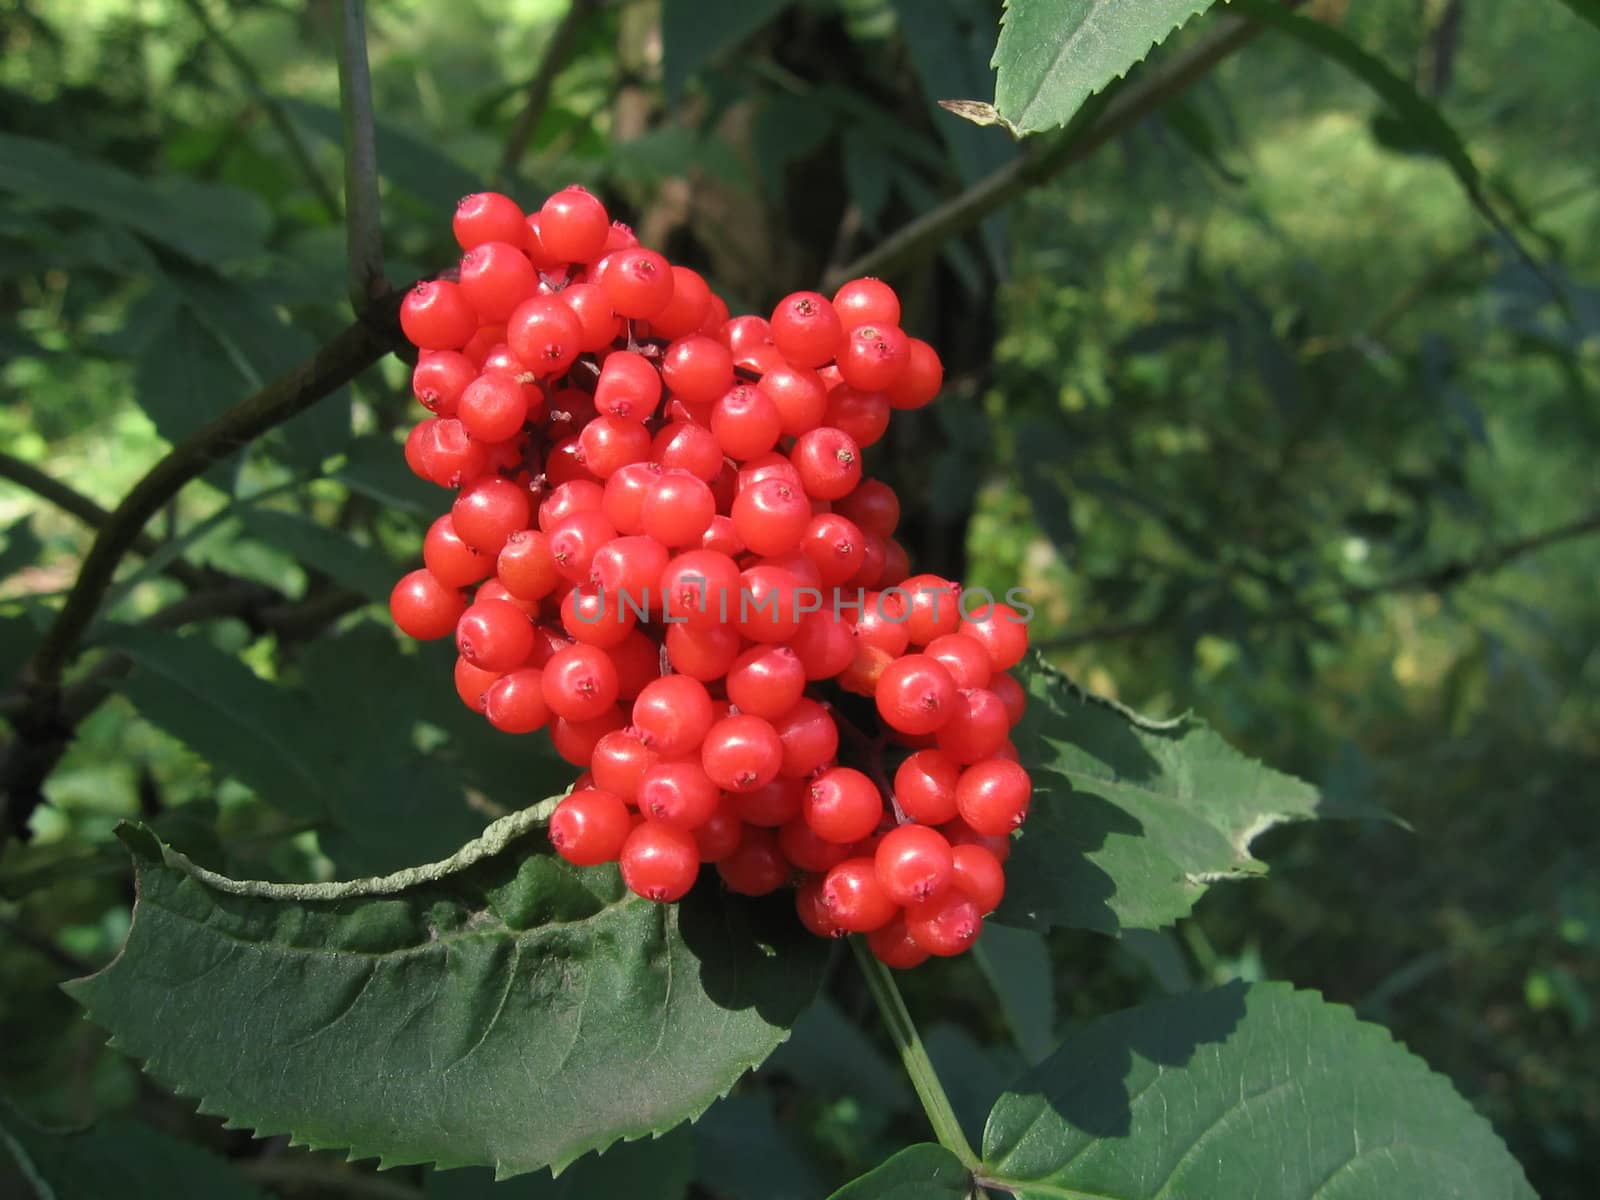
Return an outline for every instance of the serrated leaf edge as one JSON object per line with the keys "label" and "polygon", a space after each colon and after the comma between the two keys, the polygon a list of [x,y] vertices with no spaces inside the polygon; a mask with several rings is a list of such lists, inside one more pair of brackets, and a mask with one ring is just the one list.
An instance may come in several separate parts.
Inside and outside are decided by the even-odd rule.
{"label": "serrated leaf edge", "polygon": [[[718,1101],[725,1098],[747,1072],[756,1068],[792,1035],[792,1027],[778,1027],[778,1036],[767,1056],[735,1062],[725,1087],[709,1096],[693,1111],[665,1129],[636,1126],[623,1127],[615,1137],[585,1139],[563,1158],[509,1170],[502,1158],[490,1164],[475,1161],[393,1156],[363,1151],[358,1144],[304,1138],[291,1126],[265,1126],[244,1115],[232,1116],[200,1088],[187,1085],[155,1063],[155,1056],[135,1052],[95,1016],[95,1007],[82,996],[86,985],[115,969],[122,960],[139,916],[143,882],[135,869],[135,899],[128,934],[114,958],[94,974],[62,983],[62,990],[85,1010],[87,1018],[108,1032],[107,1045],[134,1061],[142,1072],[171,1089],[175,1095],[195,1100],[197,1114],[222,1118],[224,1129],[248,1131],[254,1140],[288,1135],[290,1146],[318,1151],[345,1152],[346,1163],[376,1159],[378,1171],[413,1165],[431,1165],[438,1169],[492,1167],[497,1182],[547,1168],[555,1178],[588,1152],[602,1153],[616,1143],[655,1139],[686,1122],[694,1124]],[[137,860],[182,871],[196,880],[232,894],[272,900],[321,901],[388,895],[418,884],[433,883],[498,853],[516,838],[543,823],[563,797],[555,797],[497,820],[448,859],[373,879],[326,884],[292,885],[233,880],[199,866],[166,844],[142,823],[122,822],[115,831]],[[602,913],[634,898],[604,906]],[[394,881],[403,877],[412,881],[397,887]]]}

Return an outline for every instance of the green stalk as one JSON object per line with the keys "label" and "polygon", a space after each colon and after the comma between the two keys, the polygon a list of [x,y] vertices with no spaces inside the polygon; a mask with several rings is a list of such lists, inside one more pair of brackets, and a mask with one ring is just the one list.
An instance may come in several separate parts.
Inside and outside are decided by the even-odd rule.
{"label": "green stalk", "polygon": [[852,948],[892,1039],[940,1144],[959,1158],[969,1170],[975,1170],[982,1164],[967,1140],[906,1007],[904,1001],[889,969],[872,954],[863,937],[850,937]]}

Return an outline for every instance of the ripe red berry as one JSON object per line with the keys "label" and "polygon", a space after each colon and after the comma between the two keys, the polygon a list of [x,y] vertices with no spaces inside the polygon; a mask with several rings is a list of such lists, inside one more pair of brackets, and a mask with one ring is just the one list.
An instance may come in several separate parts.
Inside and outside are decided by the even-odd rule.
{"label": "ripe red berry", "polygon": [[467,607],[466,599],[459,590],[445,586],[426,569],[419,569],[402,577],[391,590],[390,611],[395,624],[407,635],[418,640],[431,640],[449,636]]}
{"label": "ripe red berry", "polygon": [[557,260],[574,263],[586,263],[595,260],[604,251],[610,228],[609,216],[601,201],[581,187],[573,185],[552,194],[539,209],[539,239],[544,250]]}
{"label": "ripe red berry", "polygon": [[587,422],[578,437],[584,463],[592,473],[601,479],[608,479],[623,467],[649,459],[651,450],[651,434],[639,420],[602,414]]}
{"label": "ripe red berry", "polygon": [[961,765],[940,749],[923,749],[915,752],[902,762],[896,772],[894,780],[895,797],[902,811],[913,820],[926,825],[942,825],[957,816],[956,788],[961,776]]}
{"label": "ripe red berry", "polygon": [[899,970],[911,969],[925,962],[930,955],[910,936],[903,914],[896,916],[887,924],[867,934],[868,945],[875,957],[886,965]]}
{"label": "ripe red berry", "polygon": [[833,304],[816,292],[796,292],[784,298],[774,310],[770,323],[773,340],[784,357],[797,366],[814,368],[832,360],[843,342],[844,330]]}
{"label": "ripe red berry", "polygon": [[853,847],[829,842],[821,838],[811,829],[802,816],[791,820],[779,829],[780,846],[786,858],[796,867],[806,871],[825,872],[851,856]]}
{"label": "ripe red berry", "polygon": [[665,758],[691,754],[698,750],[714,720],[711,697],[703,683],[682,674],[661,677],[645,687],[632,706],[632,723],[644,736],[648,744]]}
{"label": "ripe red berry", "polygon": [[423,547],[424,563],[437,580],[446,587],[458,588],[477,583],[493,572],[495,561],[492,557],[479,553],[460,539],[456,533],[450,515],[444,513],[433,522],[424,538]]}
{"label": "ripe red berry", "polygon": [[460,263],[459,284],[463,297],[483,321],[504,322],[521,303],[535,294],[538,287],[538,273],[518,244],[501,241],[489,241],[470,248]]}
{"label": "ripe red berry", "polygon": [[715,497],[707,483],[686,471],[669,470],[662,473],[645,498],[640,512],[644,533],[666,546],[676,548],[698,545],[716,513]]}
{"label": "ripe red berry", "polygon": [[594,559],[601,548],[617,537],[617,531],[601,512],[589,509],[572,512],[555,522],[548,530],[549,548],[554,565],[563,578],[575,584],[587,581],[591,574]]}
{"label": "ripe red berry", "polygon": [[860,482],[862,473],[861,452],[854,440],[842,430],[824,426],[805,432],[798,437],[790,455],[807,495],[820,500],[836,500],[848,495]]}
{"label": "ripe red berry", "polygon": [[518,306],[507,320],[505,340],[514,354],[535,375],[541,378],[558,376],[567,371],[576,359],[584,340],[584,328],[571,308],[556,296],[535,295]]}
{"label": "ripe red berry", "polygon": [[504,733],[527,734],[543,728],[549,723],[550,713],[542,694],[542,672],[534,668],[522,668],[503,675],[487,689],[484,699],[484,712],[491,724]]}
{"label": "ripe red berry", "polygon": [[692,831],[702,863],[718,863],[732,855],[738,850],[746,829],[729,797],[724,796],[711,816]]}
{"label": "ripe red berry", "polygon": [[603,511],[619,533],[631,535],[642,533],[642,508],[644,499],[661,473],[659,465],[652,462],[638,462],[622,467],[605,481]]}
{"label": "ripe red berry", "polygon": [[742,712],[769,719],[780,717],[791,710],[800,699],[805,687],[806,673],[799,659],[792,650],[784,646],[754,646],[740,655],[727,673],[726,685],[728,698]]}
{"label": "ripe red berry", "polygon": [[673,341],[662,360],[661,371],[667,387],[676,395],[693,404],[710,404],[722,396],[734,385],[732,354],[722,344],[704,335],[693,334]]}
{"label": "ripe red berry", "polygon": [[1027,625],[1021,614],[1008,605],[996,603],[983,605],[973,610],[959,625],[959,632],[975,639],[986,648],[994,671],[1006,671],[1019,662],[1027,650]]}
{"label": "ripe red berry", "polygon": [[469,709],[480,713],[484,712],[486,692],[502,675],[477,667],[458,655],[453,669],[453,679],[458,696]]}
{"label": "ripe red berry", "polygon": [[660,755],[650,746],[638,730],[630,727],[608,733],[597,742],[590,765],[597,786],[618,796],[629,804],[636,804],[641,781],[645,773],[660,760]]}
{"label": "ripe red berry", "polygon": [[666,308],[672,298],[675,280],[669,263],[658,253],[635,245],[607,255],[600,263],[597,280],[618,314],[626,318],[648,320]]}
{"label": "ripe red berry", "polygon": [[824,423],[841,429],[852,437],[859,447],[866,448],[879,442],[887,430],[891,415],[890,403],[883,393],[861,392],[841,383],[828,393],[827,407],[824,416]]}
{"label": "ripe red berry", "polygon": [[[981,643],[963,634],[956,633],[936,637],[926,643],[924,653],[942,663],[950,673],[958,688],[991,687],[992,668],[987,651]],[[1013,679],[1012,684],[1020,689]]]}
{"label": "ripe red berry", "polygon": [[663,759],[650,766],[641,776],[638,792],[638,807],[650,820],[691,832],[711,818],[718,806],[719,794],[717,785],[698,762],[686,759],[672,760]]}
{"label": "ripe red berry", "polygon": [[807,823],[820,838],[839,844],[852,844],[869,836],[877,827],[884,814],[883,798],[870,778],[854,768],[836,767],[825,771],[812,780],[805,792],[803,813]]}
{"label": "ripe red berry", "polygon": [[[624,597],[592,584],[584,584],[571,589],[561,598],[560,617],[563,629],[574,641],[608,650],[618,645],[635,630],[638,618],[636,610],[630,607]],[[621,682],[619,677],[617,693],[621,696]]]}
{"label": "ripe red berry", "polygon": [[736,532],[752,553],[769,556],[786,554],[798,548],[812,517],[810,505],[803,491],[785,479],[767,478],[741,489],[734,501],[730,514]]}
{"label": "ripe red berry", "polygon": [[479,376],[465,390],[460,398],[456,415],[471,437],[486,443],[507,441],[518,433],[529,416],[529,405],[524,386],[507,374],[491,373]]}
{"label": "ripe red berry", "polygon": [[899,593],[893,615],[903,617],[909,640],[912,644],[924,646],[935,639],[955,632],[961,620],[959,586],[950,581],[928,573],[907,578],[894,589]]}
{"label": "ripe red berry", "polygon": [[805,879],[795,891],[795,904],[798,917],[807,930],[816,936],[824,938],[842,937],[845,932],[833,920],[822,900],[822,877],[813,875]]}
{"label": "ripe red berry", "polygon": [[676,622],[667,627],[664,643],[670,664],[675,671],[702,682],[710,682],[723,678],[740,652],[742,641],[736,628],[725,625],[714,625],[703,628]]}
{"label": "ripe red berry", "polygon": [[950,719],[936,732],[937,745],[959,763],[970,764],[998,753],[1007,740],[1010,728],[1010,721],[1004,705],[998,695],[987,689],[976,688],[959,690]]}
{"label": "ripe red berry", "polygon": [[464,196],[458,203],[452,221],[453,232],[462,250],[469,250],[486,242],[498,241],[519,244],[525,238],[525,215],[515,201],[500,193],[484,192]]}
{"label": "ripe red berry", "polygon": [[966,895],[973,901],[980,915],[986,915],[998,907],[1005,890],[1004,870],[997,856],[984,846],[973,843],[954,846],[952,852],[953,871],[951,881],[952,886]]}
{"label": "ripe red berry", "polygon": [[571,283],[559,293],[559,298],[577,318],[580,330],[579,347],[582,352],[593,353],[610,347],[621,333],[621,323],[604,292],[594,283]]}
{"label": "ripe red berry", "polygon": [[909,410],[923,407],[935,398],[943,382],[943,365],[938,355],[929,344],[919,339],[911,338],[908,342],[908,356],[905,368],[895,382],[887,389],[886,398],[894,410]]}
{"label": "ripe red berry", "polygon": [[1025,713],[1027,705],[1026,693],[1020,682],[1007,673],[997,673],[990,677],[987,686],[999,696],[1007,711],[1009,721],[1013,727],[1020,721]]}
{"label": "ripe red berry", "polygon": [[454,416],[461,394],[479,373],[470,360],[458,352],[445,350],[421,353],[412,375],[413,394],[422,405],[437,416],[447,417]]}
{"label": "ripe red berry", "polygon": [[725,886],[734,893],[749,896],[762,896],[774,892],[788,881],[792,867],[781,852],[776,834],[773,830],[746,828],[736,850],[717,864],[718,872]]}
{"label": "ripe red berry", "polygon": [[672,297],[666,306],[649,319],[653,335],[670,341],[698,332],[705,332],[701,329],[717,302],[704,278],[690,268],[675,265],[671,268],[673,282]]}
{"label": "ripe red berry", "polygon": [[850,932],[866,933],[884,926],[901,910],[878,881],[873,859],[869,857],[848,858],[828,870],[821,888],[822,900],[830,917],[841,928]]}
{"label": "ripe red berry", "polygon": [[956,692],[954,682],[943,665],[926,655],[912,654],[897,660],[886,667],[878,682],[875,699],[879,714],[892,729],[915,735],[933,733],[949,719],[954,711]]}
{"label": "ripe red berry", "polygon": [[816,372],[780,363],[764,371],[757,386],[773,403],[779,415],[782,434],[788,436],[798,436],[820,425],[827,406],[827,392]]}
{"label": "ripe red berry", "polygon": [[701,760],[706,772],[718,786],[732,792],[748,792],[764,786],[776,778],[783,761],[783,746],[772,725],[760,717],[742,714],[723,718],[710,727],[701,746]]}
{"label": "ripe red berry", "polygon": [[456,624],[456,643],[460,654],[475,666],[498,672],[507,672],[517,669],[528,657],[534,645],[533,628],[526,614],[509,601],[495,599],[479,599],[467,608]]}
{"label": "ripe red berry", "polygon": [[782,432],[782,421],[777,406],[765,392],[753,386],[741,384],[730,389],[714,402],[710,418],[710,427],[725,453],[732,458],[743,461],[755,458],[772,450]]}
{"label": "ripe red berry", "polygon": [[418,281],[404,298],[400,310],[400,319],[403,332],[409,341],[423,350],[454,350],[463,346],[478,328],[478,318],[456,284],[445,280]]}
{"label": "ripe red berry", "polygon": [[986,836],[1003,837],[1022,824],[1030,804],[1032,787],[1030,776],[1019,764],[1002,758],[989,758],[970,766],[962,773],[955,792],[957,807],[962,820],[976,832]]}
{"label": "ripe red berry", "polygon": [[783,826],[801,814],[804,791],[801,781],[779,777],[760,787],[734,794],[732,800],[740,819],[748,824],[765,828],[775,828]]}
{"label": "ripe red berry", "polygon": [[796,631],[787,644],[800,662],[806,679],[812,681],[835,678],[847,670],[855,659],[857,648],[850,625],[828,607],[804,613]]}
{"label": "ripe red berry", "polygon": [[623,727],[621,714],[613,707],[607,709],[598,716],[585,721],[575,721],[559,716],[552,723],[550,729],[551,741],[558,754],[566,761],[581,768],[587,766],[592,758],[595,746],[606,734]]}
{"label": "ripe red berry", "polygon": [[805,696],[787,713],[772,722],[783,747],[783,761],[780,772],[784,777],[805,778],[832,760],[838,751],[839,735],[837,725],[822,703]]}
{"label": "ripe red berry", "polygon": [[853,328],[860,325],[876,323],[898,325],[901,317],[900,301],[894,290],[880,280],[868,277],[850,280],[836,292],[832,302],[845,328]]}
{"label": "ripe red berry", "polygon": [[547,833],[551,844],[560,856],[575,865],[588,866],[614,861],[618,858],[632,828],[632,820],[626,806],[620,798],[608,791],[593,788],[574,792],[563,799],[551,816]]}
{"label": "ripe red berry", "polygon": [[756,642],[777,643],[791,639],[798,630],[802,615],[798,581],[788,570],[768,565],[758,565],[741,572],[734,606],[737,611],[737,628],[742,636]]}
{"label": "ripe red berry", "polygon": [[653,364],[640,353],[620,350],[606,356],[595,390],[595,406],[599,413],[642,422],[651,416],[660,404],[662,389],[661,377]]}
{"label": "ripe red berry", "polygon": [[717,477],[724,463],[723,449],[713,433],[704,426],[684,421],[674,421],[658,431],[651,444],[651,457],[665,470],[683,470],[708,483]]}
{"label": "ripe red berry", "polygon": [[896,827],[884,835],[875,852],[874,861],[879,880],[890,897],[902,905],[911,905],[933,897],[954,881],[955,868],[953,851],[948,841],[938,831],[923,825],[908,824]]}
{"label": "ripe red berry", "polygon": [[981,932],[982,919],[973,900],[957,889],[948,889],[934,897],[908,907],[905,913],[906,930],[916,943],[933,955],[946,957],[958,955],[970,948]]}
{"label": "ripe red berry", "polygon": [[539,600],[556,590],[563,578],[557,568],[550,551],[547,533],[533,529],[522,529],[511,533],[497,556],[495,571],[500,582],[512,595],[525,600]]}
{"label": "ripe red berry", "polygon": [[612,709],[618,697],[618,680],[614,664],[604,650],[591,645],[573,644],[556,652],[543,669],[542,690],[546,703],[552,712],[569,722],[587,722],[598,718]]}
{"label": "ripe red berry", "polygon": [[692,834],[652,821],[647,821],[636,826],[627,836],[620,851],[619,860],[624,883],[637,894],[656,902],[671,902],[682,898],[692,887],[698,875],[700,863],[698,848]]}

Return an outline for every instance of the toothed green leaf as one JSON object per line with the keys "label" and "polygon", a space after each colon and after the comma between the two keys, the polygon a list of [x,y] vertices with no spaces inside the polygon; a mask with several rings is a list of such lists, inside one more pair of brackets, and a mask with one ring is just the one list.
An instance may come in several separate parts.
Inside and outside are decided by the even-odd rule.
{"label": "toothed green leaf", "polygon": [[67,988],[150,1074],[236,1126],[384,1163],[491,1166],[503,1177],[550,1166],[558,1171],[586,1151],[657,1133],[697,1115],[780,1043],[819,982],[829,946],[804,933],[786,903],[758,904],[703,887],[677,905],[656,905],[628,894],[614,868],[575,869],[551,855],[539,825],[547,806],[502,819],[448,861],[346,885],[270,885],[229,880],[198,867],[138,826],[120,830],[134,857],[139,895],[127,944],[107,969]]}
{"label": "toothed green leaf", "polygon": [[931,1144],[918,1144],[902,1150],[874,1169],[832,1194],[828,1200],[964,1200],[971,1195],[972,1177],[956,1156],[942,1146]]}
{"label": "toothed green leaf", "polygon": [[1213,882],[1262,874],[1266,866],[1250,854],[1251,840],[1274,825],[1332,814],[1315,787],[1246,758],[1196,718],[1154,723],[1084,691],[1035,656],[1018,669],[1028,692],[1029,707],[1013,738],[1035,784],[1034,802],[1007,865],[1007,893],[998,917],[1004,923],[1040,928],[1067,926],[1113,933],[1125,928],[1159,928],[1184,915]]}
{"label": "toothed green leaf", "polygon": [[1391,1200],[1396,1197],[1450,1197],[1456,1200],[1533,1200],[1534,1192],[1492,1129],[1453,1088],[1378,1026],[1360,1022],[1349,1009],[1282,984],[1234,985],[1207,993],[1188,993],[1104,1018],[1083,1027],[995,1103],[984,1136],[983,1177],[1022,1200],[1074,1197],[1125,1200],[1268,1196],[1276,1200]]}

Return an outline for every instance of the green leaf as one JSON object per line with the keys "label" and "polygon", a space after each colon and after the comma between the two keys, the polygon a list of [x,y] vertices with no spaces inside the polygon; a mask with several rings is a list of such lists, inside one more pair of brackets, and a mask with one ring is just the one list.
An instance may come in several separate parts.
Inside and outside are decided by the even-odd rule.
{"label": "green leaf", "polygon": [[396,580],[404,572],[376,548],[356,542],[348,536],[296,513],[262,508],[249,508],[241,516],[245,532],[283,551],[304,567],[320,571],[342,585],[375,601],[385,601]]}
{"label": "green leaf", "polygon": [[988,980],[1025,1058],[1032,1064],[1045,1057],[1055,1045],[1055,1008],[1054,977],[1048,945],[1038,932],[989,923],[973,950],[974,958]]}
{"label": "green leaf", "polygon": [[1249,853],[1253,839],[1275,825],[1328,814],[1316,788],[1268,768],[1232,749],[1202,722],[1189,716],[1157,725],[1084,690],[1034,655],[1018,671],[1029,693],[1029,708],[1014,737],[1022,760],[1032,773],[1036,790],[1033,807],[1007,864],[1007,893],[997,920],[1037,928],[1067,926],[1114,933],[1123,928],[1159,928],[1186,914],[1211,883],[1263,874],[1267,868]]}
{"label": "green leaf", "polygon": [[669,99],[679,96],[684,85],[699,68],[777,17],[794,0],[663,0],[661,21],[664,86]]}
{"label": "green leaf", "polygon": [[811,1160],[797,1145],[791,1122],[780,1122],[775,1111],[774,1096],[770,1090],[753,1090],[727,1097],[712,1106],[695,1128],[699,1181],[722,1200],[812,1200],[826,1188]]}
{"label": "green leaf", "polygon": [[261,250],[272,220],[264,204],[252,194],[234,188],[182,178],[143,179],[101,162],[81,158],[56,144],[0,132],[0,191],[20,197],[26,205],[57,207],[89,214],[107,223],[130,230],[179,253],[199,265],[212,269],[220,262],[236,261]]}
{"label": "green leaf", "polygon": [[504,818],[449,859],[380,878],[341,884],[280,885],[234,881],[201,869],[137,826],[118,831],[134,855],[138,896],[128,942],[109,967],[67,989],[154,1077],[236,1126],[393,1165],[492,1166],[501,1178],[551,1166],[557,1172],[588,1151],[658,1133],[697,1115],[778,1045],[820,981],[829,946],[803,933],[787,904],[758,905],[702,887],[678,905],[656,905],[628,893],[614,867],[575,869],[551,855],[539,827],[548,803]]}
{"label": "green leaf", "polygon": [[694,1140],[687,1129],[680,1128],[658,1138],[618,1144],[601,1154],[586,1154],[555,1179],[545,1172],[524,1175],[510,1181],[496,1182],[491,1171],[473,1168],[433,1173],[428,1180],[426,1200],[592,1200],[615,1197],[631,1200],[684,1200],[692,1180],[694,1161]]}
{"label": "green leaf", "polygon": [[338,798],[332,779],[313,749],[322,735],[316,714],[289,692],[262,680],[235,658],[219,650],[203,637],[124,627],[108,630],[96,644],[130,655],[136,669],[116,685],[145,717],[205,757],[219,776],[234,776],[288,814],[311,819],[327,813]]}
{"label": "green leaf", "polygon": [[985,1129],[983,1177],[1027,1200],[1091,1195],[1101,1200],[1270,1196],[1275,1200],[1379,1200],[1405,1196],[1452,1197],[1458,1200],[1531,1200],[1535,1196],[1519,1167],[1484,1120],[1449,1085],[1378,1026],[1359,1022],[1349,1010],[1283,984],[1235,985],[1207,993],[1188,993],[1090,1022],[998,1101]]}
{"label": "green leaf", "polygon": [[256,1200],[264,1195],[220,1157],[198,1147],[126,1119],[104,1121],[81,1131],[53,1132],[37,1128],[4,1099],[0,1097],[0,1183],[6,1179],[5,1160],[9,1157],[34,1200],[102,1200],[114,1196],[121,1200]]}
{"label": "green leaf", "polygon": [[1564,4],[1580,17],[1600,29],[1600,0],[1560,0]]}
{"label": "green leaf", "polygon": [[998,70],[995,105],[1002,119],[1018,134],[1028,134],[1064,125],[1085,101],[1145,58],[1152,48],[1189,19],[1211,7],[1212,0],[1143,0],[1135,5],[1122,0],[1007,0],[999,39],[991,65]]}
{"label": "green leaf", "polygon": [[941,1146],[929,1143],[911,1146],[899,1152],[879,1166],[833,1193],[828,1200],[965,1200],[971,1193],[971,1176],[956,1156]]}
{"label": "green leaf", "polygon": [[25,515],[12,522],[0,535],[4,540],[4,548],[0,550],[0,581],[6,580],[15,573],[33,565],[37,560],[42,548],[42,543],[33,530],[31,516]]}
{"label": "green leaf", "polygon": [[438,514],[447,494],[437,487],[419,478],[406,466],[401,445],[389,438],[370,435],[354,439],[347,447],[344,464],[330,476],[352,490],[394,508],[431,518]]}
{"label": "green leaf", "polygon": [[[239,363],[191,308],[163,288],[148,300],[152,306],[163,306],[163,315],[154,320],[153,329],[140,354],[135,374],[135,388],[139,405],[165,440],[175,444],[210,422],[251,390]],[[240,456],[235,453],[207,468],[205,479],[223,491],[231,491]]]}

